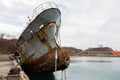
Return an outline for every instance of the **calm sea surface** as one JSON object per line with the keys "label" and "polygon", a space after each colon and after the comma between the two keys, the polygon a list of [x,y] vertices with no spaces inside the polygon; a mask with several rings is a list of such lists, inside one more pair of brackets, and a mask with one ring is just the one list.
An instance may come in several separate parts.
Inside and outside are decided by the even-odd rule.
{"label": "calm sea surface", "polygon": [[[120,58],[118,57],[71,57],[71,62],[69,67],[66,71],[66,80],[120,80]],[[33,80],[61,80],[62,77],[62,73],[63,72],[59,71],[56,73],[48,73],[30,75],[30,79]],[[63,78],[62,80],[65,80],[65,74],[63,74]]]}

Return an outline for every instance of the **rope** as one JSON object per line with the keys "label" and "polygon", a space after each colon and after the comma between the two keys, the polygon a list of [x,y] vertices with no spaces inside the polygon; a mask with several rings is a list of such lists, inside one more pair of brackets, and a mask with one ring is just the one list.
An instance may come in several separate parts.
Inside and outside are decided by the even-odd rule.
{"label": "rope", "polygon": [[61,72],[61,80],[63,80],[63,69]]}
{"label": "rope", "polygon": [[[59,40],[58,41],[57,36],[60,36],[55,34],[54,36],[55,36],[56,47],[55,54],[55,75],[57,78],[57,62],[58,56],[58,52],[59,42],[58,44]],[[56,26],[55,25],[55,27],[56,27]],[[56,29],[56,31],[57,31],[57,30]]]}
{"label": "rope", "polygon": [[[58,52],[56,48],[55,55],[55,75],[57,78],[57,65],[58,53],[56,52]],[[56,78],[56,80],[57,80],[57,79]]]}
{"label": "rope", "polygon": [[64,70],[64,75],[65,75],[64,79],[66,80],[66,70]]}
{"label": "rope", "polygon": [[66,80],[66,70],[62,70],[61,73],[61,80]]}
{"label": "rope", "polygon": [[57,64],[58,54],[56,49],[55,54],[55,73],[57,70]]}

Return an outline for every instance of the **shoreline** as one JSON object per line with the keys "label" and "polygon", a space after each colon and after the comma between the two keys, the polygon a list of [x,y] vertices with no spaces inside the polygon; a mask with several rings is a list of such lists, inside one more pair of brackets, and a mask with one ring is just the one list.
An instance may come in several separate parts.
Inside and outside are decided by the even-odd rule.
{"label": "shoreline", "polygon": [[92,54],[88,55],[82,55],[84,54],[80,55],[70,55],[70,57],[75,57],[73,56],[82,57],[120,57],[120,55],[111,55],[113,54],[109,55],[111,54],[107,55],[100,55],[102,54],[98,55],[90,55]]}

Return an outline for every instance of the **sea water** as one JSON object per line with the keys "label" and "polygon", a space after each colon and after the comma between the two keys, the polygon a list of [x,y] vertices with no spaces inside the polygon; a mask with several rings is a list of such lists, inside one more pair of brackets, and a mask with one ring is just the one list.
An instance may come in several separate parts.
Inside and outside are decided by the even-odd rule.
{"label": "sea water", "polygon": [[71,61],[69,66],[66,70],[66,72],[63,72],[63,78],[62,76],[62,72],[60,71],[53,73],[49,73],[45,74],[47,73],[40,75],[42,74],[38,74],[34,75],[34,78],[33,75],[30,77],[30,80],[66,80],[64,79],[69,80],[120,80],[120,58],[118,57],[71,57]]}

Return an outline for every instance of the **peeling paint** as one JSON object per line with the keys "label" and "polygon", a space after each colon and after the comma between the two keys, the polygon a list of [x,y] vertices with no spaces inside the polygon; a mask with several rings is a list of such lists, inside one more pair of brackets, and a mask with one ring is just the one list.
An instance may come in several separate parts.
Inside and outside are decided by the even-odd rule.
{"label": "peeling paint", "polygon": [[[21,35],[17,43],[18,52],[19,52],[21,56],[22,66],[27,69],[32,67],[34,70],[35,71],[40,71],[40,72],[49,70],[50,71],[54,71],[53,69],[55,65],[54,60],[55,55],[55,51],[58,50],[59,55],[57,56],[61,57],[58,59],[60,59],[58,63],[59,63],[59,68],[61,65],[61,68],[58,70],[62,69],[64,69],[68,67],[68,65],[67,61],[69,61],[69,55],[66,55],[69,53],[64,53],[64,54],[59,51],[61,50],[60,47],[61,47],[59,43],[58,42],[59,31],[61,23],[61,14],[60,10],[56,7],[53,7],[57,4],[51,3],[47,4],[47,10],[43,4],[42,6],[44,10],[37,15],[34,19],[35,20],[31,21],[27,28],[24,31]],[[40,7],[41,7],[41,5],[36,8],[36,9]],[[66,62],[66,58],[68,58],[67,60]],[[62,66],[63,66],[65,67],[63,68]],[[62,54],[64,55],[61,55]],[[67,56],[64,56],[65,55]],[[47,66],[48,65],[50,66]],[[50,67],[51,66],[53,67]]]}

